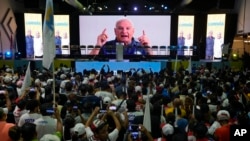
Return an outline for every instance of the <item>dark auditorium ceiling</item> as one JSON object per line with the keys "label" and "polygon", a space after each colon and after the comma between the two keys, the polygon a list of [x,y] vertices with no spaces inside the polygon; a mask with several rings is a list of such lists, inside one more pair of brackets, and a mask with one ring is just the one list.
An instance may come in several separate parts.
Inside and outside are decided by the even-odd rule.
{"label": "dark auditorium ceiling", "polygon": [[[167,13],[190,12],[192,13],[197,12],[207,12],[213,10],[219,9],[220,5],[227,5],[228,8],[233,7],[235,0],[77,0],[83,5],[86,7],[90,7],[94,9],[93,15],[94,14],[119,14],[123,13],[142,14],[140,13],[149,14],[163,14]],[[68,13],[77,12],[75,8],[71,6],[62,0],[54,0],[54,7],[55,13]],[[23,1],[24,3],[25,9],[30,11],[33,10],[43,10],[45,6],[45,0],[15,0],[18,1]],[[137,11],[136,11],[132,8],[137,7]],[[119,12],[118,7],[122,8]]]}

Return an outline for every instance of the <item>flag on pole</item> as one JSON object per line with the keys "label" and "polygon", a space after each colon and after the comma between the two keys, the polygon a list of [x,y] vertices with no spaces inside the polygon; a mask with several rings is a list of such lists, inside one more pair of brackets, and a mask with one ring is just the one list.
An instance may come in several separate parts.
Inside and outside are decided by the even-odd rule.
{"label": "flag on pole", "polygon": [[30,62],[29,62],[27,67],[25,75],[21,89],[21,94],[23,94],[26,88],[30,87],[31,83],[31,77],[30,66]]}
{"label": "flag on pole", "polygon": [[192,73],[192,65],[191,56],[189,59],[187,71],[188,69],[189,73]]}
{"label": "flag on pole", "polygon": [[178,55],[176,54],[175,62],[174,71],[175,75],[177,72],[177,67]]}
{"label": "flag on pole", "polygon": [[174,126],[177,127],[178,127],[177,122],[178,117],[177,119],[178,114],[177,107],[174,108],[175,116],[175,121]]}
{"label": "flag on pole", "polygon": [[151,120],[150,107],[150,103],[149,99],[150,97],[148,93],[147,95],[146,102],[144,112],[143,125],[150,133],[151,131]]}
{"label": "flag on pole", "polygon": [[195,113],[196,101],[196,96],[197,92],[193,94],[194,96],[193,111],[192,109],[192,112],[194,117],[195,117]]}
{"label": "flag on pole", "polygon": [[48,71],[51,65],[54,60],[55,54],[55,43],[54,26],[54,15],[53,4],[53,0],[47,0],[46,3],[46,7],[44,19],[43,30],[43,47],[44,45],[43,52],[43,68],[44,66]]}

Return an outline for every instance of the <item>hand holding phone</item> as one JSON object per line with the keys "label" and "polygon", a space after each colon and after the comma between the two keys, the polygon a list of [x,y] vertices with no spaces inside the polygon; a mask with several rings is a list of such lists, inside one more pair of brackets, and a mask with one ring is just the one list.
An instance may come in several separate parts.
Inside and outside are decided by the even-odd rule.
{"label": "hand holding phone", "polygon": [[109,110],[116,111],[117,107],[116,109],[116,106],[111,106],[110,105]]}
{"label": "hand holding phone", "polygon": [[46,108],[46,113],[50,115],[53,115],[55,111],[54,110],[53,108],[48,108],[47,110]]}
{"label": "hand holding phone", "polygon": [[30,92],[35,92],[35,88],[31,87],[33,88],[30,88]]}
{"label": "hand holding phone", "polygon": [[73,109],[76,110],[78,109],[78,106],[73,106]]}
{"label": "hand holding phone", "polygon": [[99,113],[106,113],[107,111],[108,110],[101,109],[100,108]]}
{"label": "hand holding phone", "polygon": [[132,140],[138,140],[139,138],[139,133],[140,135],[139,131],[135,132],[131,132],[131,134],[130,132]]}
{"label": "hand holding phone", "polygon": [[0,94],[5,94],[7,92],[4,90],[0,90]]}

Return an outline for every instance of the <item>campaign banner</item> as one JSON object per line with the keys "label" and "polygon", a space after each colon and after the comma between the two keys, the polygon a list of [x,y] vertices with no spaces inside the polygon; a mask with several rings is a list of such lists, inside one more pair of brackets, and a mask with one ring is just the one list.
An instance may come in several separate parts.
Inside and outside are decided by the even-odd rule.
{"label": "campaign banner", "polygon": [[208,14],[207,19],[207,24],[206,41],[206,50],[205,48],[206,54],[205,59],[211,60],[216,59],[221,59],[222,57],[222,51],[224,42],[225,24],[226,14]]}
{"label": "campaign banner", "polygon": [[177,55],[182,56],[192,56],[193,54],[193,50],[192,46],[193,46],[194,22],[194,16],[192,15],[179,15],[178,18],[178,26],[177,43]]}
{"label": "campaign banner", "polygon": [[24,13],[25,36],[26,46],[26,57],[28,58],[32,58],[36,56],[42,56],[43,51],[42,50],[42,36],[43,38],[42,31],[42,14],[36,13]]}

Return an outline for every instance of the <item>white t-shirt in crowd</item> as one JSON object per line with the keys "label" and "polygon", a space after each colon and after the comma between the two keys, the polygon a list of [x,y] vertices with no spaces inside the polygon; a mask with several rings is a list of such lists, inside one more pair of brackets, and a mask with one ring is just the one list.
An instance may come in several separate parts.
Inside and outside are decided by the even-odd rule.
{"label": "white t-shirt in crowd", "polygon": [[[119,133],[119,130],[115,129],[113,131],[108,134],[109,139],[106,141],[116,141],[118,137]],[[94,134],[90,127],[86,127],[88,128],[85,128],[87,137],[89,141],[98,141],[98,140],[94,138]]]}
{"label": "white t-shirt in crowd", "polygon": [[26,113],[22,115],[19,120],[18,125],[20,128],[24,123],[28,122],[29,123],[34,123],[35,120],[42,117],[42,115],[37,113]]}
{"label": "white t-shirt in crowd", "polygon": [[208,128],[208,134],[213,135],[214,135],[214,133],[216,129],[221,127],[220,123],[218,121],[214,121],[212,125]]}
{"label": "white t-shirt in crowd", "polygon": [[48,134],[54,133],[56,132],[57,124],[57,120],[49,116],[42,116],[42,117],[35,120],[34,124],[36,124],[37,137],[39,141],[40,139],[43,135]]}
{"label": "white t-shirt in crowd", "polygon": [[20,117],[24,114],[29,112],[29,110],[23,109],[24,110],[20,110],[18,106],[15,106],[15,108],[13,112],[14,117],[16,125],[17,123],[18,125]]}

